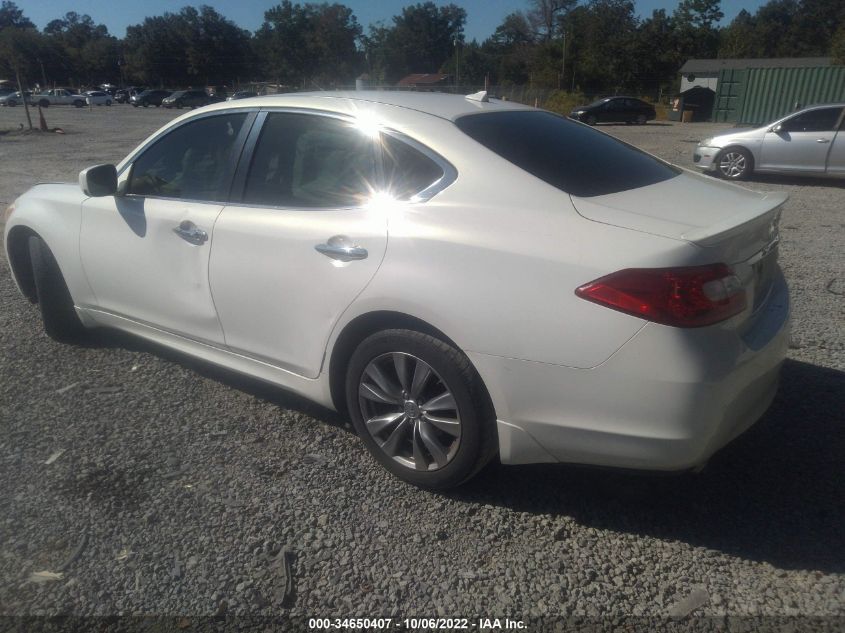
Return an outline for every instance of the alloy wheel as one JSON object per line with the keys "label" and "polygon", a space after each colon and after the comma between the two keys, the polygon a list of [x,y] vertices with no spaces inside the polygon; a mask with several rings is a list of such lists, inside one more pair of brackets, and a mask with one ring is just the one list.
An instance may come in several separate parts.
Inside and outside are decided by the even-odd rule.
{"label": "alloy wheel", "polygon": [[743,153],[735,151],[730,151],[721,155],[719,165],[720,172],[727,178],[736,179],[741,177],[745,172],[747,168],[747,159]]}
{"label": "alloy wheel", "polygon": [[383,452],[400,464],[410,469],[425,471],[440,470],[455,457],[461,438],[461,421],[456,401],[450,388],[431,366],[416,356],[400,352],[391,352],[376,357],[366,366],[359,380],[358,397],[361,414],[368,432]]}

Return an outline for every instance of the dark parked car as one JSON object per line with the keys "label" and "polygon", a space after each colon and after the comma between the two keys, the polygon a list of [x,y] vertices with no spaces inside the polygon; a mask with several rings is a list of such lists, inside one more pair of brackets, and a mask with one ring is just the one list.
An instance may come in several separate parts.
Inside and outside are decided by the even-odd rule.
{"label": "dark parked car", "polygon": [[170,95],[170,91],[164,90],[147,90],[132,96],[130,99],[130,103],[135,107],[141,106],[146,107],[150,106],[150,105],[158,107],[162,105],[162,101]]}
{"label": "dark parked car", "polygon": [[194,89],[190,90],[178,91],[163,99],[161,105],[167,108],[200,107],[217,101],[210,96],[203,90]]}
{"label": "dark parked car", "polygon": [[246,90],[241,91],[237,91],[227,98],[227,101],[230,101],[259,96],[257,92]]}
{"label": "dark parked car", "polygon": [[656,113],[653,106],[639,99],[621,96],[600,99],[588,105],[575,108],[570,114],[570,118],[592,125],[601,122],[618,122],[644,124],[656,118]]}

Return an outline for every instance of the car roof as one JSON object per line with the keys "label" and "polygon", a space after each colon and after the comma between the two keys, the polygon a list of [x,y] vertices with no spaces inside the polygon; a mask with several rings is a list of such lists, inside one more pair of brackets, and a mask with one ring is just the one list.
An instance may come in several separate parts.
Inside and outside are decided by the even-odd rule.
{"label": "car roof", "polygon": [[369,104],[373,106],[387,106],[404,108],[428,114],[449,120],[453,120],[465,114],[513,110],[535,110],[529,106],[493,98],[488,102],[469,99],[464,95],[429,92],[391,91],[322,91],[321,92],[291,93],[260,96],[233,102],[221,107],[253,107],[257,104],[264,106],[320,108],[330,110],[345,111],[358,104]]}

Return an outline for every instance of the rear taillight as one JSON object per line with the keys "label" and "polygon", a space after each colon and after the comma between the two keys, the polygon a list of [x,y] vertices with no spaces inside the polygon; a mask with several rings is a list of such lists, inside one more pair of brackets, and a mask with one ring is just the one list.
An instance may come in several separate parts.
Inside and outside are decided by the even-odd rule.
{"label": "rear taillight", "polygon": [[725,263],[704,266],[652,269],[627,269],[616,272],[581,286],[575,292],[579,297],[616,310],[662,324],[678,327],[698,327],[710,325],[727,319],[743,311],[746,306],[746,294],[741,282]]}

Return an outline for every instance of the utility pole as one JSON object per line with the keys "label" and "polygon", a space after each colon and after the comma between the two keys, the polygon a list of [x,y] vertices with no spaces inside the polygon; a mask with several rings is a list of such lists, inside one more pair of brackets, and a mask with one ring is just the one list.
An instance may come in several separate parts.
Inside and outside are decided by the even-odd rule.
{"label": "utility pole", "polygon": [[457,36],[454,40],[455,49],[456,65],[456,78],[455,82],[456,92],[458,91],[460,84],[460,54],[458,44],[459,44]]}
{"label": "utility pole", "polygon": [[560,77],[558,89],[562,89],[563,82],[565,74],[566,49],[566,33],[564,29],[563,34],[562,57],[561,73]]}

